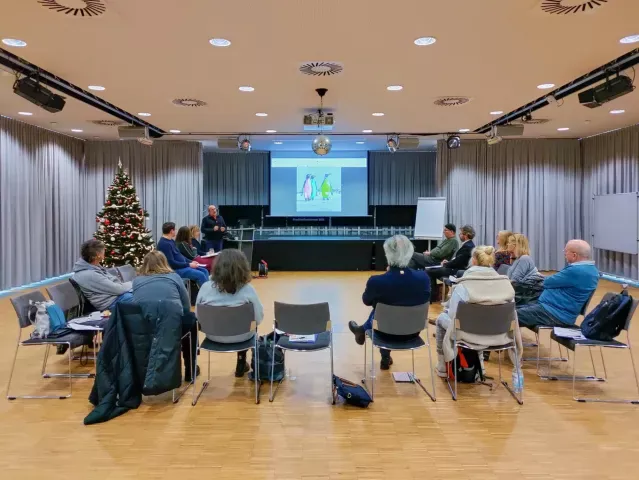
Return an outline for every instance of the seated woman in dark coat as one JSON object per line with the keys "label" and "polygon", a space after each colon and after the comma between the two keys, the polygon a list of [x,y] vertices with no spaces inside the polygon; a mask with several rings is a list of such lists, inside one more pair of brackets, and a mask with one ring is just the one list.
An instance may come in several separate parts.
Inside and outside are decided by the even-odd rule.
{"label": "seated woman in dark coat", "polygon": [[175,239],[176,245],[181,254],[188,260],[192,260],[197,262],[204,266],[210,273],[212,266],[212,258],[203,258],[199,253],[196,247],[192,245],[191,227],[184,226],[179,228]]}
{"label": "seated woman in dark coat", "polygon": [[191,244],[197,251],[200,256],[206,255],[208,252],[206,247],[206,243],[203,239],[202,241],[198,240],[202,234],[198,225],[190,225],[191,240]]}
{"label": "seated woman in dark coat", "polygon": [[[166,258],[162,252],[155,250],[148,253],[144,258],[137,277],[133,281],[133,301],[140,304],[149,301],[160,299],[178,304],[183,309],[182,326],[182,336],[191,331],[190,343],[188,337],[182,341],[182,351],[185,367],[185,381],[189,383],[192,379],[191,364],[189,360],[189,353],[193,353],[193,362],[194,364],[198,345],[198,335],[196,317],[191,311],[190,299],[182,278],[173,271],[169,266]],[[199,375],[199,366],[197,372]]]}

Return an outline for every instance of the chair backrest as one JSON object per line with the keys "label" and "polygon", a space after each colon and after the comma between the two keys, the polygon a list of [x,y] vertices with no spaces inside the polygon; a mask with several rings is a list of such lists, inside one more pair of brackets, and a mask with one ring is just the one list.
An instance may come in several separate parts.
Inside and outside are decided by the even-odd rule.
{"label": "chair backrest", "polygon": [[232,336],[239,335],[255,331],[256,327],[254,308],[252,303],[246,303],[238,306],[217,306],[202,304],[197,305],[196,310],[196,315],[202,332],[208,335],[217,336]]}
{"label": "chair backrest", "polygon": [[106,272],[110,275],[115,277],[121,280],[121,277],[120,273],[116,267],[108,267],[110,268],[106,268]]}
{"label": "chair backrest", "polygon": [[429,305],[428,303],[414,306],[394,306],[378,303],[375,308],[375,312],[373,328],[383,333],[394,335],[409,335],[421,332],[426,326]]}
{"label": "chair backrest", "polygon": [[[639,306],[639,298],[633,297],[632,305],[628,314],[625,325],[624,330],[628,331],[630,327],[631,321],[636,311]],[[602,299],[602,301],[607,301],[614,297],[616,294],[612,292],[608,292],[610,293],[606,293]]]}
{"label": "chair backrest", "polygon": [[19,325],[21,329],[31,326],[32,324],[28,317],[28,312],[30,301],[37,302],[47,301],[45,297],[40,291],[34,291],[16,297],[12,297],[10,300],[18,318]]}
{"label": "chair backrest", "polygon": [[328,302],[313,304],[291,304],[276,302],[274,304],[275,325],[278,329],[290,334],[299,335],[310,335],[330,331],[331,327],[330,311]]}
{"label": "chair backrest", "polygon": [[131,265],[127,264],[116,268],[119,272],[119,276],[123,282],[129,282],[133,280],[137,275],[136,269]]}
{"label": "chair backrest", "polygon": [[62,283],[54,285],[46,289],[49,296],[52,301],[61,308],[64,313],[67,321],[80,315],[81,305],[81,300],[72,284],[69,282],[62,282]]}
{"label": "chair backrest", "polygon": [[504,264],[503,264],[499,266],[497,272],[498,273],[501,275],[507,275],[508,272],[510,268],[510,265]]}
{"label": "chair backrest", "polygon": [[[582,307],[582,308],[580,311],[580,315],[585,316],[587,312],[587,310],[592,299],[596,292],[596,288],[590,295],[587,300]],[[613,294],[612,294],[610,295],[615,295]]]}
{"label": "chair backrest", "polygon": [[480,335],[497,335],[512,332],[516,320],[515,307],[515,302],[495,305],[485,305],[472,303],[460,302],[458,305],[456,315],[456,323],[459,329],[466,333]]}
{"label": "chair backrest", "polygon": [[98,310],[91,304],[83,293],[78,283],[72,278],[70,278],[69,282],[73,287],[80,301],[81,306],[80,310],[80,315],[86,315]]}

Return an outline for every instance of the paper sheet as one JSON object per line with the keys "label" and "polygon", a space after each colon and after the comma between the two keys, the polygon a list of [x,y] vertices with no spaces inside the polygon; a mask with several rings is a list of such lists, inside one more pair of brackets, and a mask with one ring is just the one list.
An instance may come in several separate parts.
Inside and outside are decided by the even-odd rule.
{"label": "paper sheet", "polygon": [[560,327],[554,327],[554,334],[559,337],[566,338],[570,338],[576,340],[585,340],[586,338],[582,334],[580,329],[576,329]]}

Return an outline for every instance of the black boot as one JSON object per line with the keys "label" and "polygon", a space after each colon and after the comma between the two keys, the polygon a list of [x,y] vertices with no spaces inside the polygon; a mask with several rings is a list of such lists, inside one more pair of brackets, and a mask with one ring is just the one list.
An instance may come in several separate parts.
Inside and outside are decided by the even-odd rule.
{"label": "black boot", "polygon": [[389,350],[380,349],[381,356],[380,367],[381,370],[389,370],[390,367],[393,363],[393,361]]}
{"label": "black boot", "polygon": [[242,352],[238,352],[237,357],[237,362],[236,366],[235,377],[240,378],[244,376],[244,374],[250,371],[250,367],[246,360],[247,350]]}
{"label": "black boot", "polygon": [[356,325],[358,324],[354,321],[349,321],[348,325],[349,329],[355,336],[356,343],[360,345],[364,345],[365,341],[365,332],[363,328],[363,327]]}

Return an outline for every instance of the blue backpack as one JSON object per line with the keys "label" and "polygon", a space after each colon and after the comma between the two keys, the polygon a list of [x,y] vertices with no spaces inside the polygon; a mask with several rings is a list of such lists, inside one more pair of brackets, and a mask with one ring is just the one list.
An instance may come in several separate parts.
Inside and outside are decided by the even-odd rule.
{"label": "blue backpack", "polygon": [[66,325],[66,319],[64,313],[60,307],[55,304],[53,304],[46,307],[47,313],[49,316],[50,330],[50,334],[61,328],[64,328]]}
{"label": "blue backpack", "polygon": [[581,325],[582,334],[589,339],[608,342],[617,337],[625,327],[628,316],[633,303],[633,299],[625,289],[622,293],[615,295],[608,300],[603,301],[594,308],[585,318]]}

